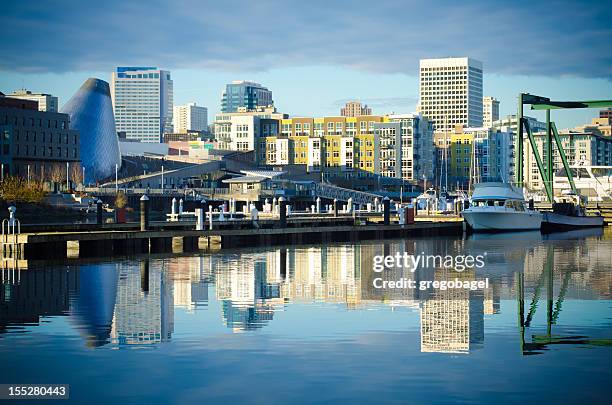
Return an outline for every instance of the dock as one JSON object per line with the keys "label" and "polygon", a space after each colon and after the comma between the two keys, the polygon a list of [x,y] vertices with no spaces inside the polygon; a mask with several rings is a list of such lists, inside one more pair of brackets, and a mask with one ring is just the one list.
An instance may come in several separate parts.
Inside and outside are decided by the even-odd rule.
{"label": "dock", "polygon": [[419,221],[412,224],[382,223],[374,223],[347,216],[324,218],[292,218],[287,221],[286,227],[280,227],[277,220],[261,220],[255,228],[250,220],[240,220],[214,224],[213,229],[195,230],[194,222],[165,222],[151,223],[151,230],[141,231],[136,223],[115,227],[101,227],[94,225],[76,225],[73,230],[68,227],[64,230],[26,231],[19,234],[8,243],[3,243],[3,254],[16,256],[22,259],[50,259],[94,257],[148,253],[210,251],[221,249],[252,246],[265,246],[335,242],[349,242],[363,240],[380,240],[415,236],[448,235],[457,235],[463,232],[462,221]]}

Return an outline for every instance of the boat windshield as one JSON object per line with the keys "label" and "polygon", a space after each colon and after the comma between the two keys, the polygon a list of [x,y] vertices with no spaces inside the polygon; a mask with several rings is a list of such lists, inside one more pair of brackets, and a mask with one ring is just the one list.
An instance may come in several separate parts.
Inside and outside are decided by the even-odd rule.
{"label": "boat windshield", "polygon": [[523,202],[515,200],[506,200],[505,205],[506,208],[510,208],[515,210],[518,211],[525,211],[525,207]]}
{"label": "boat windshield", "polygon": [[503,207],[504,205],[504,200],[498,199],[492,199],[490,200],[475,200],[473,203],[474,206],[479,207]]}

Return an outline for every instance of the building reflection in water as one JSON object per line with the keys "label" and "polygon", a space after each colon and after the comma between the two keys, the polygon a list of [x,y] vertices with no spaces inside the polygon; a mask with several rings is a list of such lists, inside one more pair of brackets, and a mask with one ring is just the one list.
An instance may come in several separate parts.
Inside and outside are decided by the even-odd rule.
{"label": "building reflection in water", "polygon": [[[421,352],[464,353],[482,346],[484,339],[484,290],[452,289],[446,290],[436,290],[429,299],[422,300],[420,316],[421,336]],[[463,281],[470,281],[476,279],[474,271],[466,271],[459,273],[452,270],[438,269],[435,276],[435,280],[452,280],[456,278]]]}
{"label": "building reflection in water", "polygon": [[[222,323],[235,332],[259,329],[273,321],[275,313],[294,303],[308,304],[321,302],[344,306],[348,310],[359,310],[373,307],[408,308],[420,317],[421,352],[466,353],[483,346],[485,318],[499,313],[501,299],[514,299],[517,273],[523,277],[524,294],[539,291],[545,279],[541,272],[551,260],[564,270],[554,272],[554,294],[584,298],[609,298],[611,282],[609,244],[578,240],[535,244],[519,249],[491,248],[494,240],[441,239],[402,240],[386,244],[330,245],[270,249],[266,251],[136,260],[58,268],[39,268],[21,272],[19,282],[3,283],[0,293],[0,333],[12,328],[38,324],[41,316],[68,314],[88,345],[93,347],[111,343],[119,346],[150,345],[171,339],[174,328],[174,310],[189,312],[208,309],[209,293],[213,292],[220,303]],[[418,289],[385,290],[372,288],[373,279],[381,275],[372,271],[374,256],[381,255],[434,253],[439,255],[478,254],[490,248],[486,267],[478,272],[471,270],[460,273],[452,269],[426,268],[413,273],[403,268],[391,268],[383,274],[386,280],[396,280],[406,276],[416,281],[461,279],[469,281],[489,278],[489,288],[484,290],[451,289],[422,291]],[[530,318],[527,313],[525,327],[529,327]]]}
{"label": "building reflection in water", "polygon": [[144,260],[137,265],[122,263],[118,265],[118,277],[116,299],[111,334],[111,342],[121,345],[144,345],[162,342],[170,339],[173,331],[174,313],[173,285],[163,260],[155,261]]}
{"label": "building reflection in water", "polygon": [[3,273],[2,284],[0,290],[0,334],[5,333],[10,330],[21,329],[25,326],[39,325],[43,316],[67,316],[70,308],[70,298],[79,288],[79,273],[77,269],[71,269],[60,271],[50,267],[44,267],[36,270],[19,270],[19,277],[13,277],[14,273],[11,268],[11,275],[7,269],[2,269]]}
{"label": "building reflection in water", "polygon": [[88,346],[93,347],[104,345],[109,342],[113,321],[116,297],[118,289],[119,273],[118,264],[114,263],[83,265],[78,270],[79,277],[78,294],[74,296],[70,310],[71,320],[84,337]]}

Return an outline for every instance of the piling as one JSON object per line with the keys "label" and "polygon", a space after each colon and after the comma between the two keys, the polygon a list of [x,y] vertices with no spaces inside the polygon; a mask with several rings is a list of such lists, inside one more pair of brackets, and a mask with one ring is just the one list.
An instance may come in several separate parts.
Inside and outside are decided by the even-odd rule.
{"label": "piling", "polygon": [[150,201],[146,194],[140,198],[140,230],[143,231],[147,231],[149,228],[149,207]]}
{"label": "piling", "polygon": [[384,225],[389,225],[390,223],[390,201],[388,197],[384,197],[383,200],[383,221]]}
{"label": "piling", "polygon": [[287,226],[287,209],[286,211],[287,202],[285,198],[284,197],[280,197],[278,201],[279,203],[279,211],[280,227],[282,228],[286,228]]}
{"label": "piling", "polygon": [[103,211],[102,202],[99,198],[96,203],[96,222],[98,225],[102,225],[103,220],[102,215]]}

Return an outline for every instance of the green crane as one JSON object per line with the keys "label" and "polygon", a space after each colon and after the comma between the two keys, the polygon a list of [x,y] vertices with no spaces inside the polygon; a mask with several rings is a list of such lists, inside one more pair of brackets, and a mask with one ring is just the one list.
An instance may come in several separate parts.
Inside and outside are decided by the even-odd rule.
{"label": "green crane", "polygon": [[[570,101],[552,101],[548,98],[524,93],[519,93],[518,102],[517,125],[517,185],[523,188],[524,178],[524,148],[523,141],[525,132],[527,134],[547,195],[549,201],[553,203],[553,179],[554,171],[553,148],[553,140],[556,145],[563,164],[564,169],[571,187],[577,195],[577,191],[573,178],[555,123],[550,121],[550,110],[557,109],[598,108],[612,107],[612,100]],[[523,109],[525,105],[531,105],[532,110],[546,110],[546,143],[545,148],[547,157],[545,166],[540,156],[535,139],[532,132],[528,121],[523,114]]]}

